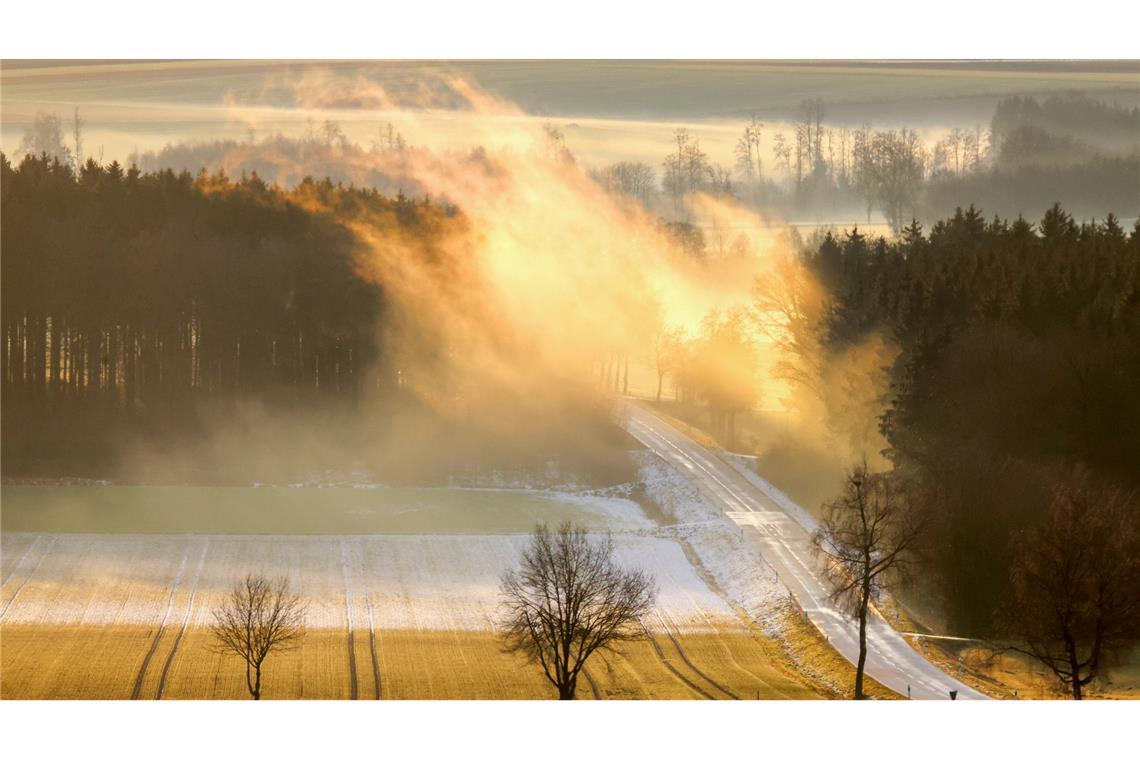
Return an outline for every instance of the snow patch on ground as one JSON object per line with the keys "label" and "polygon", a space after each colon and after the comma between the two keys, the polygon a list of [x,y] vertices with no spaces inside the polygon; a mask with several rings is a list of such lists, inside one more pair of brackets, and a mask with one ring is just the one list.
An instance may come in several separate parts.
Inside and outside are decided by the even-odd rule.
{"label": "snow patch on ground", "polygon": [[650,452],[634,452],[645,494],[677,523],[659,531],[658,535],[669,536],[686,544],[700,565],[723,594],[740,607],[770,635],[779,635],[779,618],[793,600],[774,572],[745,540],[741,529],[733,524],[714,506],[677,470]]}

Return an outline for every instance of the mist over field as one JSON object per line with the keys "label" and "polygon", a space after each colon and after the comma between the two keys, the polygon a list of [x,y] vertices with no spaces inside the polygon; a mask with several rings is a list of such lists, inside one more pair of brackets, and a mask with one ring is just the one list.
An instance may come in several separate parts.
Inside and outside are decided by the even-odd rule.
{"label": "mist over field", "polygon": [[[0,145],[11,156],[37,111],[66,114],[78,106],[87,121],[89,151],[109,161],[187,141],[259,138],[279,134],[298,138],[309,128],[308,122],[337,121],[349,139],[366,147],[385,134],[388,122],[417,145],[471,147],[476,143],[467,133],[469,119],[450,110],[463,99],[424,82],[463,77],[494,96],[517,105],[523,119],[550,121],[567,135],[571,151],[590,167],[627,159],[658,163],[678,126],[693,129],[714,160],[731,166],[739,124],[755,114],[769,124],[787,124],[798,117],[802,102],[819,99],[827,104],[830,122],[838,126],[910,127],[930,132],[987,125],[999,99],[1017,94],[1040,97],[1076,91],[1127,107],[1140,105],[1139,73],[1134,62],[704,62],[700,61],[330,62],[214,61],[128,62],[5,62],[2,68],[4,119],[0,129]],[[436,114],[404,114],[404,106],[436,106]],[[339,88],[296,87],[332,79],[342,83]],[[405,116],[418,125],[411,135]]]}
{"label": "mist over field", "polygon": [[[388,477],[405,479],[451,466],[423,460],[448,459],[456,425],[513,450],[533,445],[534,438],[573,441],[585,434],[584,452],[603,444],[582,423],[582,414],[607,416],[608,408],[593,398],[598,381],[628,389],[631,362],[635,376],[651,372],[653,346],[667,329],[695,336],[709,315],[747,309],[753,278],[779,264],[788,268],[794,245],[776,219],[720,193],[698,190],[685,198],[685,221],[672,228],[640,201],[608,188],[573,155],[564,132],[463,79],[438,72],[394,90],[362,75],[307,69],[297,76],[279,74],[254,93],[227,91],[223,101],[239,112],[244,101],[284,100],[300,110],[347,106],[381,114],[397,111],[409,134],[427,133],[443,111],[464,122],[463,143],[438,149],[408,143],[401,132],[390,131],[368,150],[356,145],[330,120],[296,143],[284,138],[224,147],[213,172],[237,173],[238,165],[285,189],[307,177],[342,176],[359,186],[400,187],[398,193],[440,199],[440,206],[411,204],[412,221],[397,208],[372,209],[331,199],[324,187],[303,184],[289,196],[295,204],[346,229],[351,235],[345,263],[362,282],[378,287],[385,318],[369,330],[381,351],[386,378],[376,380],[376,369],[352,368],[365,376],[364,406],[331,426],[297,409],[281,419],[272,407],[245,403],[236,415],[203,407],[198,420],[212,432],[203,446],[162,453],[169,440],[125,437],[117,474],[127,479],[193,479],[195,471],[244,480],[283,478],[292,466],[314,471],[367,469],[380,461]],[[781,378],[751,373],[745,378],[722,377],[725,388],[757,382],[766,406],[780,408]],[[390,410],[391,386],[451,431],[444,446],[421,415]],[[695,260],[686,234],[698,227],[706,229],[715,255]],[[298,151],[293,158],[277,148],[281,139]],[[776,361],[770,350],[756,357],[767,367]],[[322,438],[329,429],[337,431],[335,441]],[[239,338],[232,359],[240,362]],[[319,386],[319,356],[313,382]],[[242,477],[242,469],[264,474]]]}

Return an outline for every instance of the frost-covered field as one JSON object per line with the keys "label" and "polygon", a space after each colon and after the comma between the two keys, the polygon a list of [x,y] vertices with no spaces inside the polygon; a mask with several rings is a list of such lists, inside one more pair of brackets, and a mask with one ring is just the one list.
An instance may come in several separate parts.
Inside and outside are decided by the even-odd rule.
{"label": "frost-covered field", "polygon": [[[491,508],[486,490],[429,489],[374,503],[373,508],[397,513],[435,510],[434,534],[330,535],[231,535],[48,533],[4,531],[0,548],[4,583],[0,598],[0,621],[6,624],[61,625],[155,625],[182,616],[190,626],[209,624],[211,607],[246,571],[288,576],[310,605],[308,625],[315,628],[342,628],[351,615],[353,625],[416,630],[493,630],[499,604],[499,577],[516,563],[529,537],[523,531],[545,516],[561,519],[573,514],[591,529],[612,531],[621,563],[653,573],[659,584],[658,612],[681,630],[709,630],[714,621],[737,616],[725,596],[760,620],[787,597],[772,572],[742,542],[738,532],[680,474],[655,457],[642,453],[639,460],[641,481],[648,496],[664,512],[666,526],[652,521],[633,500],[602,495],[500,492],[502,503]],[[452,531],[449,517],[463,498],[474,499],[470,511],[494,512],[496,528],[511,522],[513,531],[487,535]]]}
{"label": "frost-covered field", "polygon": [[[0,600],[0,622],[15,625],[153,625],[185,616],[189,599],[179,600],[183,609],[173,610],[172,598],[195,590],[189,625],[209,625],[211,608],[237,578],[249,571],[288,576],[309,604],[308,627],[343,628],[350,613],[355,626],[383,628],[426,630],[493,630],[499,602],[499,577],[516,563],[528,539],[527,535],[345,536],[187,536],[51,534],[4,534],[2,550],[10,570]],[[628,566],[642,568],[656,576],[659,586],[658,606],[661,613],[683,631],[709,630],[714,620],[734,616],[726,602],[707,587],[675,541],[650,535],[614,535],[619,560]]]}

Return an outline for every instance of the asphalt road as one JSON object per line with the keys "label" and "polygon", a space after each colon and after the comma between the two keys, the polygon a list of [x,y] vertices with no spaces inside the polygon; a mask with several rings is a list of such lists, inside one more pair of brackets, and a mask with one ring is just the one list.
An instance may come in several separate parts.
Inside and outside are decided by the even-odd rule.
{"label": "asphalt road", "polygon": [[[745,531],[746,535],[832,646],[852,663],[858,662],[858,623],[833,605],[812,553],[807,514],[794,505],[775,496],[775,490],[758,476],[751,480],[716,453],[706,449],[657,416],[629,402],[622,402],[618,417],[628,432],[683,474]],[[985,695],[958,681],[921,657],[885,619],[875,612],[868,618],[866,674],[899,694],[917,699],[949,699],[949,692],[957,689],[959,699],[987,699]]]}

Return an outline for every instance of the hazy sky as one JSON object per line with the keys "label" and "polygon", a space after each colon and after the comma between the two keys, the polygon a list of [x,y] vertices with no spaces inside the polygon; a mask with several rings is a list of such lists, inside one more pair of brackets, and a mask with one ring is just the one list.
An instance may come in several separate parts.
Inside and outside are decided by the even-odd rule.
{"label": "hazy sky", "polygon": [[[823,99],[829,123],[936,127],[985,125],[997,99],[1005,95],[1078,89],[1127,104],[1140,104],[1140,62],[965,63],[892,63],[554,61],[412,62],[139,61],[133,62],[5,61],[0,72],[0,146],[11,154],[34,113],[47,110],[68,118],[77,106],[86,122],[86,145],[92,154],[123,160],[131,151],[154,149],[184,139],[302,132],[308,120],[339,120],[350,138],[367,144],[388,120],[400,124],[400,112],[351,95],[355,88],[372,83],[419,106],[426,96],[439,110],[433,119],[416,119],[421,131],[427,122],[431,134],[407,134],[410,142],[463,144],[463,115],[447,112],[447,100],[423,85],[436,74],[458,74],[537,117],[550,120],[564,130],[569,147],[588,165],[629,158],[658,162],[667,149],[675,126],[690,125],[715,160],[731,164],[731,148],[743,121],[753,112],[773,125],[790,116],[805,98]],[[348,88],[315,99],[299,97],[295,84],[316,74],[349,83]]]}

